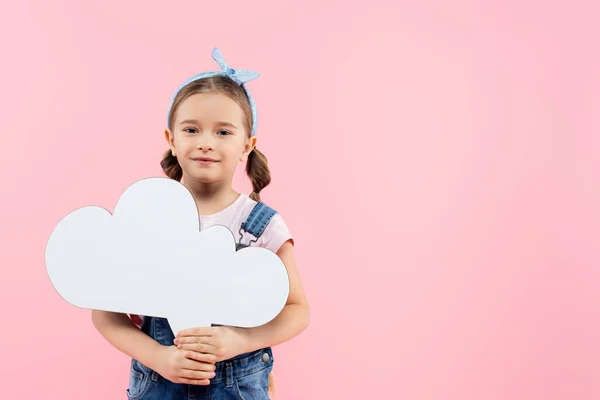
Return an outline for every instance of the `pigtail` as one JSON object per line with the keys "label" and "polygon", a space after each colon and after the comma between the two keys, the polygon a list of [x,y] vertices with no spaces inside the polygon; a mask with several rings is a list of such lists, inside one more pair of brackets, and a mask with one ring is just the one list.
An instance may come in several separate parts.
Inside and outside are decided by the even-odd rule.
{"label": "pigtail", "polygon": [[255,148],[250,152],[246,166],[246,172],[252,183],[253,191],[250,196],[250,198],[260,203],[260,191],[270,184],[271,180],[270,171],[269,171],[267,159],[263,153],[262,153]]}
{"label": "pigtail", "polygon": [[267,391],[268,389],[268,395],[270,399],[274,399],[276,397],[275,382],[273,372],[270,372],[268,375],[268,386]]}
{"label": "pigtail", "polygon": [[177,159],[171,152],[171,150],[168,150],[164,153],[162,161],[161,160],[160,164],[166,176],[177,181],[181,181],[183,174],[182,168],[179,164]]}

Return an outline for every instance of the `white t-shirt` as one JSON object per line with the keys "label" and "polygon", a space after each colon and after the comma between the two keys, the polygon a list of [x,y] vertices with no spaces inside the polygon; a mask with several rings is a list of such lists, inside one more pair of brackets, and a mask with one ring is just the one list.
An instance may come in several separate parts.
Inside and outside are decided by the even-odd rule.
{"label": "white t-shirt", "polygon": [[[231,230],[237,242],[241,241],[239,232],[241,226],[257,203],[245,194],[241,193],[239,197],[232,204],[221,211],[214,214],[200,216],[200,231],[214,225],[222,225]],[[256,243],[250,245],[266,248],[276,253],[283,243],[293,238],[286,224],[280,214],[275,214]],[[256,238],[249,233],[242,231],[243,236],[242,243],[247,244]]]}

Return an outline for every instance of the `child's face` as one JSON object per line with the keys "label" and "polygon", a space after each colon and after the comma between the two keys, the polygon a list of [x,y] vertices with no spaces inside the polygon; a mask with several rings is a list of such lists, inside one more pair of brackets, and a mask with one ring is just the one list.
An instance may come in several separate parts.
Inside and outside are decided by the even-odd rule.
{"label": "child's face", "polygon": [[220,93],[201,93],[192,95],[182,102],[177,110],[172,131],[167,130],[165,136],[183,171],[184,179],[204,183],[223,181],[230,183],[239,162],[245,162],[256,141],[255,137],[249,138],[243,123],[244,113],[234,100]]}

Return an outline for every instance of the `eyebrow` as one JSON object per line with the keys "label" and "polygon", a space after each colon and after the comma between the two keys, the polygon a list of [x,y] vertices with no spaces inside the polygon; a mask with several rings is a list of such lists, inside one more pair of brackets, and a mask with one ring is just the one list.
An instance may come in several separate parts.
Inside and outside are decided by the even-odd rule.
{"label": "eyebrow", "polygon": [[[198,120],[192,119],[187,119],[180,122],[179,121],[179,125],[191,124],[200,125]],[[215,125],[222,126],[228,126],[234,128],[234,129],[238,129],[238,127],[234,124],[230,122],[224,121],[220,121]]]}

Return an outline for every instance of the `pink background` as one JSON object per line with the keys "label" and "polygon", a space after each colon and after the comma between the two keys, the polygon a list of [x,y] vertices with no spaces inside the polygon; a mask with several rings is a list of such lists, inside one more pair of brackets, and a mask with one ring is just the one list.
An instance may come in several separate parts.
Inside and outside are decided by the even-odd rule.
{"label": "pink background", "polygon": [[[599,233],[600,74],[598,5],[569,1],[451,2],[367,1],[368,7],[338,2],[226,2],[170,1],[162,5],[141,1],[78,2],[33,0],[0,5],[0,107],[1,187],[0,230],[1,376],[3,398],[90,399],[126,398],[129,359],[110,346],[93,328],[89,311],[69,306],[53,289],[45,272],[44,251],[49,233],[62,217],[79,206],[95,204],[111,209],[122,192],[134,180],[162,174],[158,163],[165,148],[162,136],[168,103],[175,87],[188,76],[215,67],[209,53],[216,44],[233,67],[255,69],[263,75],[250,85],[259,107],[259,148],[268,156],[274,179],[262,198],[281,212],[297,239],[297,261],[312,308],[311,326],[297,338],[275,349],[280,399],[594,399],[600,398],[600,272]],[[241,173],[236,187],[248,193],[249,183]]]}

